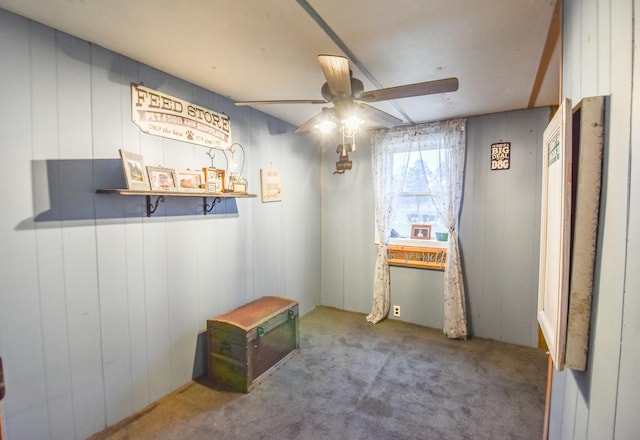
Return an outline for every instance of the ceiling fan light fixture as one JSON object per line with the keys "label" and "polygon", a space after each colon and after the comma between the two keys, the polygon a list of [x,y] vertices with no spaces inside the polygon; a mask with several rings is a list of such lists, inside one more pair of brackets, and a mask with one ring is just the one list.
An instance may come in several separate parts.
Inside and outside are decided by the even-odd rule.
{"label": "ceiling fan light fixture", "polygon": [[324,134],[332,132],[335,128],[336,128],[337,124],[330,120],[326,119],[315,125],[315,128],[319,130],[320,132]]}
{"label": "ceiling fan light fixture", "polygon": [[[266,104],[292,104],[296,103],[313,104],[333,104],[332,108],[323,108],[321,112],[298,127],[296,133],[305,131],[314,128],[326,134],[338,126],[343,135],[343,139],[352,140],[355,148],[355,137],[360,125],[366,121],[375,126],[393,127],[402,124],[404,120],[364,103],[375,102],[450,92],[458,90],[458,79],[454,77],[365,91],[362,81],[353,77],[347,57],[332,55],[318,55],[318,60],[326,80],[321,89],[322,100],[312,100],[308,99],[243,101],[235,102],[240,106],[250,106]],[[397,110],[410,122],[409,117],[396,105]]]}
{"label": "ceiling fan light fixture", "polygon": [[356,131],[364,121],[364,120],[356,116],[352,116],[343,120],[342,122],[345,128],[348,130]]}
{"label": "ceiling fan light fixture", "polygon": [[343,138],[343,145],[350,144],[352,153],[356,151],[356,135],[358,131],[359,126],[365,121],[355,115],[343,120],[342,121],[341,131]]}

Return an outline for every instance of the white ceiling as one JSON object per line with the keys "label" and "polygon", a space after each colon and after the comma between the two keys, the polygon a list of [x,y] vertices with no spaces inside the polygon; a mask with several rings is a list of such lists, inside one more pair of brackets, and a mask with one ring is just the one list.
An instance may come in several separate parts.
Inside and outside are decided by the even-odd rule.
{"label": "white ceiling", "polygon": [[[0,0],[0,7],[96,44],[235,100],[278,99],[322,99],[320,89],[325,80],[316,58],[318,54],[345,54],[307,12],[297,0]],[[306,0],[382,88],[449,77],[459,77],[459,91],[429,96],[399,99],[394,102],[411,120],[406,119],[390,101],[372,105],[407,122],[422,122],[527,108],[555,6],[555,0]],[[260,110],[299,126],[320,111],[322,106],[310,104],[273,104],[256,106]],[[557,105],[559,83],[558,50],[556,46],[534,106]],[[353,75],[364,82],[365,91],[376,88],[353,63]]]}

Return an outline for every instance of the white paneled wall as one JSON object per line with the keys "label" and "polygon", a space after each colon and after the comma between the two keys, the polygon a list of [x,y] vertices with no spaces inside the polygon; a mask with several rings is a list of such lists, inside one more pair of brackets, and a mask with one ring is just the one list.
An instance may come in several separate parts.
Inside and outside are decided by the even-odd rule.
{"label": "white paneled wall", "polygon": [[[468,310],[473,335],[533,347],[538,345],[537,324],[537,288],[538,282],[542,146],[542,136],[550,115],[550,108],[539,108],[470,118],[467,124],[467,157],[463,205],[460,224],[460,239],[466,275]],[[511,142],[511,161],[509,170],[490,170],[489,158],[491,143]]]}
{"label": "white paneled wall", "polygon": [[549,438],[566,440],[591,439],[636,439],[640,428],[638,416],[638,398],[640,387],[637,370],[640,359],[640,326],[640,304],[637,293],[640,286],[640,274],[637,269],[640,265],[640,203],[638,177],[639,160],[637,154],[640,143],[635,128],[639,126],[638,99],[638,70],[632,61],[639,55],[633,43],[638,34],[638,21],[634,17],[640,6],[638,0],[564,0],[563,94],[575,104],[587,96],[606,95],[605,136],[601,209],[590,335],[590,349],[586,373],[568,371],[554,372],[553,379]]}
{"label": "white paneled wall", "polygon": [[[0,350],[4,365],[7,394],[1,403],[8,439],[83,439],[125,418],[186,383],[204,368],[196,350],[207,319],[266,294],[288,296],[300,302],[302,314],[320,304],[320,151],[310,138],[292,133],[292,126],[247,108],[238,108],[225,98],[104,49],[0,10],[0,157],[7,185],[0,195]],[[247,154],[245,170],[250,192],[259,193],[259,169],[272,166],[283,172],[283,202],[262,205],[259,199],[223,200],[205,217],[201,198],[168,198],[151,218],[147,218],[143,198],[95,194],[95,188],[125,185],[117,149],[122,148],[143,154],[146,164],[195,169],[212,164],[205,148],[142,133],[131,121],[130,82],[136,82],[231,116],[233,140],[244,145]],[[218,151],[214,165],[225,168],[226,162]]]}
{"label": "white paneled wall", "polygon": [[[549,108],[541,108],[468,118],[467,126],[467,152],[464,196],[460,225],[460,239],[463,257],[470,319],[473,335],[529,346],[537,346],[537,324],[536,320],[541,178],[541,137],[549,117]],[[364,313],[371,311],[375,257],[373,212],[374,204],[371,180],[371,156],[367,137],[361,136],[356,153],[350,154],[354,168],[343,175],[333,175],[337,158],[336,145],[327,144],[323,154],[322,187],[322,304]],[[391,267],[391,303],[402,306],[401,320],[441,329],[443,320],[443,277],[440,271]],[[489,165],[490,144],[509,140],[512,144],[512,169],[503,171],[491,171]]]}

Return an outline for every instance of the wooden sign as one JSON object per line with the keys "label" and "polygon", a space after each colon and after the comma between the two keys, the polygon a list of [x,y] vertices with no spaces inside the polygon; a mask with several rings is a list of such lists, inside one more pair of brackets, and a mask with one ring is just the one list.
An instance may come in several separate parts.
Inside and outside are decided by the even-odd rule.
{"label": "wooden sign", "polygon": [[261,193],[261,202],[273,202],[282,200],[281,179],[280,171],[269,169],[260,169]]}
{"label": "wooden sign", "polygon": [[392,266],[411,267],[416,268],[440,270],[445,271],[447,248],[420,247],[393,245],[387,245],[387,252],[388,264]]}
{"label": "wooden sign", "polygon": [[145,133],[187,142],[210,148],[214,148],[223,150],[231,146],[231,129],[229,116],[205,108],[132,82],[131,86],[132,102],[132,121]]}
{"label": "wooden sign", "polygon": [[491,145],[491,170],[505,170],[510,168],[510,151],[511,149],[510,142],[504,142],[502,143],[495,143]]}

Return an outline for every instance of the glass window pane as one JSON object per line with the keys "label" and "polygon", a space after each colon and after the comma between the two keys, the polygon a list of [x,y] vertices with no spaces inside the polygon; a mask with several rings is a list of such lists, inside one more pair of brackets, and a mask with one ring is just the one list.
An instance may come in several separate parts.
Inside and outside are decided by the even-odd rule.
{"label": "glass window pane", "polygon": [[435,239],[435,232],[446,232],[446,227],[441,223],[439,215],[434,205],[427,186],[427,177],[431,180],[436,179],[439,162],[438,152],[434,150],[426,150],[421,152],[417,151],[411,151],[395,153],[393,159],[394,178],[402,187],[401,192],[398,197],[393,215],[392,226],[394,230],[391,237],[398,238],[411,238],[411,224],[432,225],[432,238]]}

